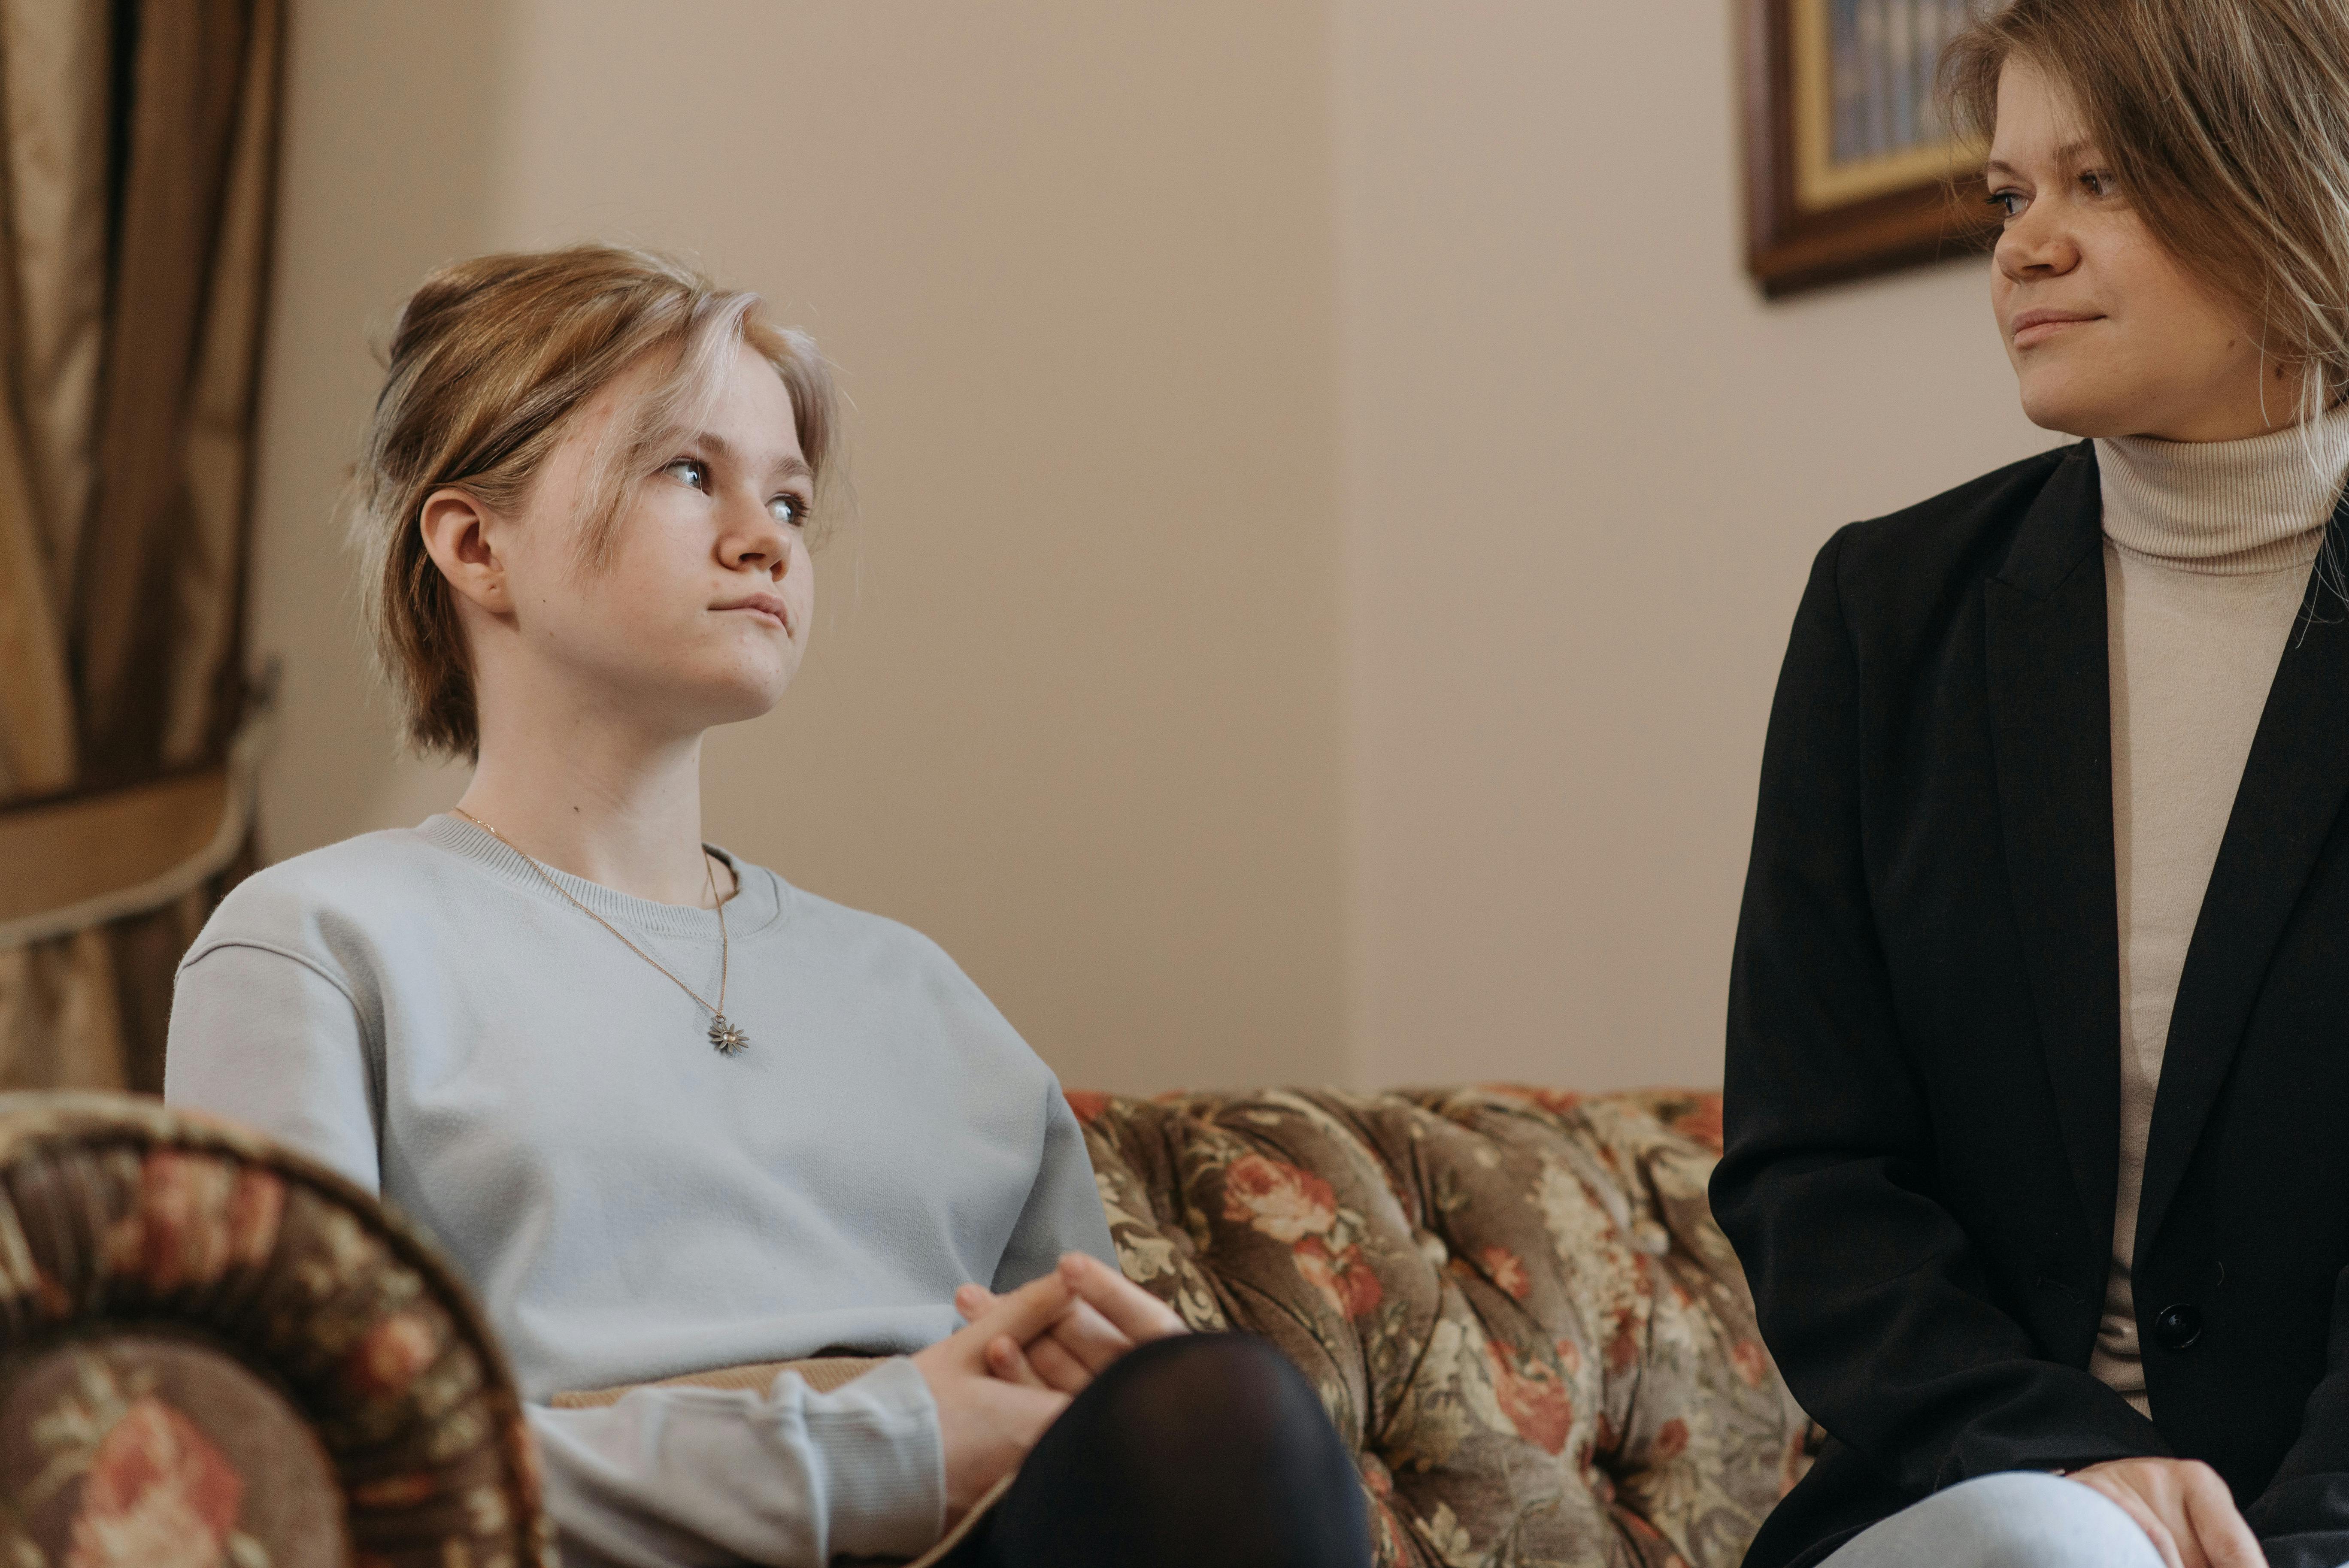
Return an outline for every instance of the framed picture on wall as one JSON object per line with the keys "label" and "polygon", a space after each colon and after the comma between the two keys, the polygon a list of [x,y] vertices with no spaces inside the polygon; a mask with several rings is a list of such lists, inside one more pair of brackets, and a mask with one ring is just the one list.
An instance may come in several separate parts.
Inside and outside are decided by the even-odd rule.
{"label": "framed picture on wall", "polygon": [[1996,0],[1742,0],[1749,211],[1748,266],[1765,294],[1775,296],[1980,250],[1992,239],[1977,165],[1982,150],[1953,137],[1940,113],[1933,91],[1942,46],[1975,12]]}

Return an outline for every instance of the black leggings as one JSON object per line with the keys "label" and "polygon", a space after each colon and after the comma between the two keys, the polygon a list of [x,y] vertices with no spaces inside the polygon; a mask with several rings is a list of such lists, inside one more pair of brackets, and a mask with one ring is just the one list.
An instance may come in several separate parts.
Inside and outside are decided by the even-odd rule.
{"label": "black leggings", "polygon": [[960,1568],[1362,1568],[1371,1560],[1361,1483],[1354,1463],[1304,1377],[1270,1343],[1248,1335],[1173,1336],[1127,1353],[1085,1389],[1042,1436],[1002,1500],[944,1563]]}

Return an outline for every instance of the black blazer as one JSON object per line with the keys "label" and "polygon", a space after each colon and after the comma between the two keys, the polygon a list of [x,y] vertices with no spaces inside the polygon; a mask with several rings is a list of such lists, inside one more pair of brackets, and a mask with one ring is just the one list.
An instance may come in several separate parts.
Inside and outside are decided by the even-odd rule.
{"label": "black blazer", "polygon": [[2204,1459],[2226,1479],[2278,1568],[2349,1561],[2349,614],[2337,594],[2313,592],[2283,651],[2182,971],[2151,1128],[2135,1253],[2135,1290],[2153,1422],[2087,1374],[2111,1253],[2118,1140],[2119,1012],[2106,595],[2095,456],[2087,443],[2017,464],[1897,515],[1842,529],[1820,553],[1797,614],[1767,733],[1754,846],[1732,969],[1726,1064],[1726,1152],[1711,1187],[1715,1212],[1748,1271],[1764,1336],[1795,1395],[1831,1435],[1814,1469],[1764,1524],[1748,1568],[1814,1562],[1860,1528],[1936,1490],[1983,1473],[2157,1454]]}

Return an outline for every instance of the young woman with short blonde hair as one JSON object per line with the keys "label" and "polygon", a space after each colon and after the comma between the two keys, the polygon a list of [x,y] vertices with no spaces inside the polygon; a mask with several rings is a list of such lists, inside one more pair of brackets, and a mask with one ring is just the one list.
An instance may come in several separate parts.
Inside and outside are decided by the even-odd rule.
{"label": "young woman with short blonde hair", "polygon": [[2349,5],[2343,0],[2015,0],[1959,37],[1949,66],[1957,108],[1989,136],[1992,305],[2030,418],[2084,439],[1830,540],[1802,598],[1771,721],[1730,995],[1725,1152],[1713,1192],[1790,1387],[1831,1435],[1815,1467],[1764,1526],[1750,1568],[2114,1564],[2125,1568],[2333,1568],[2349,1558],[2349,603],[2342,599],[2342,499],[2349,443]]}
{"label": "young woman with short blonde hair", "polygon": [[[756,303],[654,254],[586,246],[467,261],[430,276],[402,312],[355,487],[364,605],[410,741],[475,763],[460,806],[411,830],[369,834],[265,869],[231,893],[181,964],[167,1059],[167,1097],[251,1122],[397,1203],[438,1239],[483,1298],[522,1383],[566,1565],[824,1564],[838,1555],[908,1557],[941,1548],[958,1568],[1202,1563],[1359,1566],[1367,1555],[1359,1478],[1308,1384],[1261,1340],[1181,1335],[1174,1315],[1121,1276],[1081,1134],[1051,1074],[943,952],[904,926],[826,902],[702,841],[698,767],[705,731],[771,710],[797,670],[813,619],[810,533],[836,458],[833,391],[812,344],[766,324]],[[880,1358],[852,1380],[776,1364],[848,1352]]]}

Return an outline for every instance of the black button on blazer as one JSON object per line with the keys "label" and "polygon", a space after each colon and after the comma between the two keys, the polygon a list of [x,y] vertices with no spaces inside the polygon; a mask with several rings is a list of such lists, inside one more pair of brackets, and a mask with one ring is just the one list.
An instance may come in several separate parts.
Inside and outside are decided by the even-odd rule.
{"label": "black button on blazer", "polygon": [[[2000,1470],[2071,1469],[2125,1455],[2194,1456],[2224,1476],[2275,1563],[2329,1568],[2349,1559],[2349,608],[2318,572],[2274,677],[2182,972],[2152,1121],[2134,1259],[2150,1421],[2086,1373],[2106,1283],[2118,1159],[2119,1016],[2106,614],[2095,449],[2085,443],[2007,468],[1902,513],[1841,530],[1820,553],[1797,614],[1768,729],[1754,845],[1733,963],[1725,1069],[1727,1150],[1712,1185],[1715,1211],[1748,1271],[1765,1337],[1795,1394],[1832,1436],[1814,1469],[1764,1525],[1748,1568],[1814,1563],[1864,1526],[1953,1482]],[[2337,513],[2326,552],[2345,548]]]}

